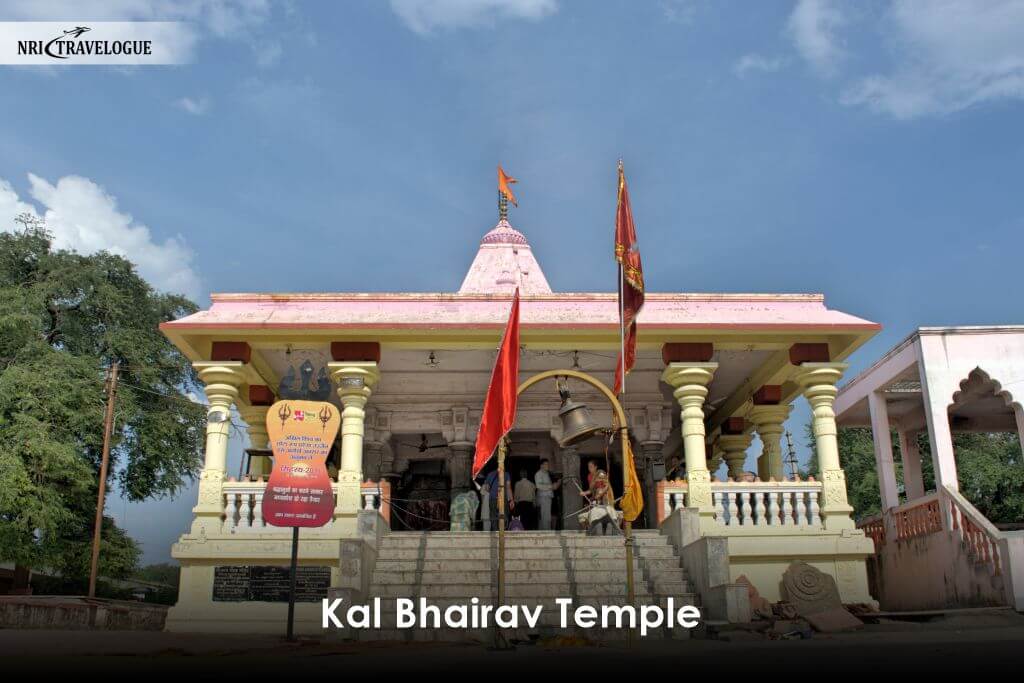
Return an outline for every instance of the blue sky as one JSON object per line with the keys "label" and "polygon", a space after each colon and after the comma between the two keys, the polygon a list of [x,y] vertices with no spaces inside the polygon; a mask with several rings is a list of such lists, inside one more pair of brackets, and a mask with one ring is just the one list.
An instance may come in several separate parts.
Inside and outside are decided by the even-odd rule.
{"label": "blue sky", "polygon": [[[860,369],[919,325],[1021,323],[1019,260],[1024,240],[1021,171],[1024,154],[1024,2],[776,2],[480,0],[310,2],[118,0],[106,3],[4,1],[0,20],[182,20],[191,62],[178,67],[0,67],[0,223],[26,208],[45,216],[63,246],[88,252],[102,247],[124,252],[158,286],[186,292],[204,306],[210,291],[456,290],[481,236],[495,221],[494,165],[499,162],[520,181],[513,223],[527,234],[555,290],[611,290],[615,278],[610,252],[616,158],[625,157],[649,286],[656,291],[825,292],[828,305],[884,324],[885,330],[851,360]],[[186,527],[195,493],[187,490],[179,499],[129,507],[112,500],[111,509],[144,544],[147,562],[167,558],[169,542]]]}

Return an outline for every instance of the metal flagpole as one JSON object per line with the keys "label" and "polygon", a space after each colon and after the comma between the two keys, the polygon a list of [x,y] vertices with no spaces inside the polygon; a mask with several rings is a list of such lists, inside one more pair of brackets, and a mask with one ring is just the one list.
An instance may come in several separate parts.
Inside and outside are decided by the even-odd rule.
{"label": "metal flagpole", "polygon": [[[624,264],[620,259],[619,264],[619,280],[620,336],[621,402],[625,400],[626,386],[626,368],[625,345],[626,323],[625,318],[624,295],[626,286]],[[623,530],[625,542],[625,547],[627,583],[627,597],[628,603],[631,607],[635,607],[634,562],[634,553],[632,531],[632,522],[625,519],[625,511],[623,511]],[[625,423],[619,426],[621,431],[623,470],[623,498],[625,498],[626,488],[630,484],[628,456],[630,452],[628,440],[628,427]],[[618,180],[617,195],[619,204],[623,199],[623,189],[624,177],[623,162],[621,157],[618,162]],[[627,643],[632,644],[632,630],[627,629]],[[618,205],[616,221],[618,221]]]}
{"label": "metal flagpole", "polygon": [[[505,553],[506,511],[505,462],[507,450],[506,436],[502,436],[499,441],[498,448],[498,468],[497,472],[498,480],[498,497],[497,501],[498,525],[498,558],[497,587],[497,602],[499,607],[503,606],[505,597]],[[509,645],[496,622],[495,624],[493,648],[497,650],[509,649]]]}
{"label": "metal flagpole", "polygon": [[[624,515],[623,520],[623,527],[626,561],[627,591],[627,599],[629,606],[635,607],[634,551],[632,533],[632,522],[626,520]],[[626,377],[624,298],[624,290],[625,286],[623,266],[620,262],[619,267],[620,336],[621,380],[621,394],[623,401],[625,397]],[[625,489],[630,483],[628,464],[629,450],[627,425],[623,424],[620,428],[622,453],[623,492],[625,498]],[[632,643],[632,630],[628,628],[627,633],[628,643]]]}
{"label": "metal flagpole", "polygon": [[498,451],[498,498],[497,502],[498,522],[498,600],[499,606],[503,604],[505,593],[505,548],[506,514],[505,463],[507,448],[504,436],[499,442]]}

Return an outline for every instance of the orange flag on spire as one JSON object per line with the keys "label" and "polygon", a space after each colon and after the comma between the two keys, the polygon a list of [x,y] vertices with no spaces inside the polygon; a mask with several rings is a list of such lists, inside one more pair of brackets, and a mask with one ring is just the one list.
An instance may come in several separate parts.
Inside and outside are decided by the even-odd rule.
{"label": "orange flag on spire", "polygon": [[516,198],[511,188],[511,184],[516,184],[518,180],[506,174],[500,165],[498,167],[498,184],[499,192],[507,198],[514,206],[518,206]]}

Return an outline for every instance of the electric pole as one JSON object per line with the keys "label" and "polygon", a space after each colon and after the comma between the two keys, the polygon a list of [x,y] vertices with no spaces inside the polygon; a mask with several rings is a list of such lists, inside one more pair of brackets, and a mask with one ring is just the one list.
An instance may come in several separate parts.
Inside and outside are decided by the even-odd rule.
{"label": "electric pole", "polygon": [[785,433],[787,444],[787,457],[786,462],[790,467],[792,480],[796,481],[798,474],[798,462],[795,449],[793,445],[791,433],[788,429]]}
{"label": "electric pole", "polygon": [[97,506],[92,547],[91,563],[88,594],[90,598],[95,597],[98,569],[103,513],[105,504],[106,482],[109,463],[110,444],[113,426],[119,367],[119,363],[115,361],[108,372],[106,383],[107,402],[104,425],[104,436],[99,481]]}

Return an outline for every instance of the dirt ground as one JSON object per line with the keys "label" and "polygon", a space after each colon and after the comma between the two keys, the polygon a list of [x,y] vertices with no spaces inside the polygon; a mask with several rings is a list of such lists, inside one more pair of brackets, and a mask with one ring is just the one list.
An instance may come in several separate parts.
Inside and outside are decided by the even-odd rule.
{"label": "dirt ground", "polygon": [[744,632],[726,634],[731,640],[690,639],[685,641],[646,640],[627,645],[600,646],[578,641],[520,643],[506,651],[477,644],[411,643],[370,643],[304,639],[294,643],[267,636],[78,631],[0,630],[0,656],[4,673],[45,671],[139,673],[148,672],[201,674],[303,672],[369,672],[422,673],[464,671],[507,675],[576,672],[581,674],[660,671],[765,672],[773,670],[783,676],[802,671],[986,671],[1018,666],[1024,655],[1024,616],[1008,611],[913,621],[884,620],[853,633],[829,635],[815,634],[808,640],[771,640]]}

